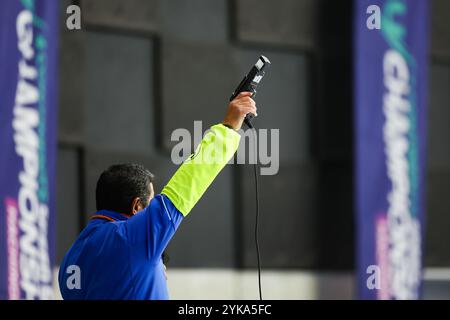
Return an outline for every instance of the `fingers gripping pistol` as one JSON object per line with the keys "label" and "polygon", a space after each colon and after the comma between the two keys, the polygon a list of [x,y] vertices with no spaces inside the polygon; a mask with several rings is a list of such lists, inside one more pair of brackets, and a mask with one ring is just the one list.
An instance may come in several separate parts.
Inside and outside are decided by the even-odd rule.
{"label": "fingers gripping pistol", "polygon": [[[270,65],[270,61],[264,56],[260,56],[260,57],[256,63],[251,69],[248,74],[244,76],[244,77],[238,86],[232,94],[230,101],[234,99],[238,94],[245,91],[253,93],[252,98],[256,97],[256,90],[261,81],[265,74],[265,68]],[[246,115],[244,121],[249,128],[253,128],[251,121],[254,116],[250,113]]]}

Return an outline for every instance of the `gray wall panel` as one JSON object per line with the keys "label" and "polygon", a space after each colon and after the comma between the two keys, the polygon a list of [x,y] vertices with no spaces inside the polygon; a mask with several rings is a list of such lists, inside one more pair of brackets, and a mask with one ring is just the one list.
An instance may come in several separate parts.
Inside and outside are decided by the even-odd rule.
{"label": "gray wall panel", "polygon": [[161,1],[162,19],[162,31],[163,37],[195,43],[204,44],[208,43],[215,44],[225,44],[228,39],[228,23],[227,0],[191,0],[187,1],[183,0],[172,0],[168,1]]}
{"label": "gray wall panel", "polygon": [[450,170],[441,171],[439,170],[430,170],[427,176],[427,199],[425,243],[425,255],[424,262],[426,266],[439,267],[446,267],[450,266],[450,252],[449,248],[450,236],[448,231],[450,230],[450,199],[449,195],[450,185]]}
{"label": "gray wall panel", "polygon": [[56,217],[56,262],[59,264],[64,255],[78,235],[81,227],[80,222],[81,207],[80,202],[81,197],[80,192],[80,175],[82,174],[79,170],[79,150],[72,147],[59,146],[57,155],[58,157],[57,163],[56,200],[57,208]]}
{"label": "gray wall panel", "polygon": [[351,164],[347,162],[332,162],[321,163],[318,182],[319,186],[318,193],[318,210],[316,214],[319,216],[319,228],[316,232],[316,236],[320,239],[318,245],[315,249],[318,253],[318,260],[314,268],[331,270],[335,269],[348,270],[353,269],[355,256],[354,253],[354,214],[353,205],[354,201],[353,176],[353,169]]}
{"label": "gray wall panel", "polygon": [[[319,219],[317,203],[318,177],[317,169],[313,166],[281,166],[278,176],[261,176],[259,180],[260,192],[260,243],[262,259],[262,265],[266,268],[290,268],[301,267],[310,268],[316,266],[319,259],[319,253],[316,249],[319,245]],[[241,173],[240,177],[242,185],[242,211],[242,222],[241,229],[243,241],[241,245],[243,252],[243,267],[256,267],[256,256],[254,235],[255,213],[255,187],[253,175],[253,168],[249,166],[240,166]]]}
{"label": "gray wall panel", "polygon": [[99,26],[120,29],[125,29],[134,30],[142,32],[153,32],[159,29],[160,21],[160,1],[156,0],[81,0],[82,19],[86,25],[93,26]]}
{"label": "gray wall panel", "polygon": [[153,152],[156,135],[153,100],[153,66],[152,62],[153,48],[151,39],[144,37],[134,37],[104,33],[87,32],[87,55],[86,74],[87,78],[85,83],[86,101],[85,122],[87,131],[86,142],[88,146],[100,146],[104,149],[149,154]]}
{"label": "gray wall panel", "polygon": [[59,141],[74,143],[82,143],[85,131],[84,114],[84,94],[85,65],[86,63],[85,50],[86,41],[84,32],[70,31],[66,28],[66,7],[71,4],[71,1],[63,1],[60,6],[61,18],[60,48],[59,65],[59,99],[58,122],[58,137]]}
{"label": "gray wall panel", "polygon": [[163,145],[167,150],[176,143],[169,141],[173,130],[179,128],[186,128],[191,131],[195,120],[203,120],[203,130],[223,120],[231,92],[240,80],[237,76],[236,65],[232,48],[225,46],[209,46],[187,45],[171,42],[173,43],[163,43],[162,58],[162,115]]}
{"label": "gray wall panel", "polygon": [[449,145],[450,130],[450,67],[443,64],[433,64],[430,69],[430,97],[428,129],[428,146],[429,156],[428,154],[429,167],[433,169],[438,168],[445,168],[450,171],[450,143]]}
{"label": "gray wall panel", "polygon": [[237,17],[236,26],[238,40],[243,42],[267,44],[280,46],[301,48],[306,49],[311,49],[315,46],[317,29],[317,1],[311,0],[281,0],[277,1],[265,0],[236,0],[236,13]]}
{"label": "gray wall panel", "polygon": [[448,249],[448,243],[450,243],[450,235],[448,231],[450,228],[450,197],[447,196],[450,189],[450,142],[450,93],[448,89],[450,81],[450,67],[443,64],[433,64],[430,69],[430,97],[428,129],[428,155],[427,159],[428,171],[426,183],[427,183],[426,203],[425,264],[429,266],[442,267],[448,267],[450,264],[450,253]]}
{"label": "gray wall panel", "polygon": [[432,0],[431,5],[432,8],[431,13],[431,43],[431,50],[432,56],[446,61],[450,64],[450,18],[449,20],[450,12],[450,1],[446,0]]}

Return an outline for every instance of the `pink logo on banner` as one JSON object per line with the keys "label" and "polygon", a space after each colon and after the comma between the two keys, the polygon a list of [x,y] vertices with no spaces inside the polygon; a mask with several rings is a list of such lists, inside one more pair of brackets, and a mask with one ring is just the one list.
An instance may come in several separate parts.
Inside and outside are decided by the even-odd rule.
{"label": "pink logo on banner", "polygon": [[390,299],[389,284],[389,231],[387,217],[385,213],[380,213],[376,219],[376,259],[380,272],[380,288],[377,293],[378,299],[381,300],[386,300]]}
{"label": "pink logo on banner", "polygon": [[9,299],[14,300],[20,299],[20,287],[19,264],[19,236],[18,221],[19,211],[17,203],[15,199],[7,197],[4,202],[6,211],[7,239],[7,243],[8,279],[8,295]]}

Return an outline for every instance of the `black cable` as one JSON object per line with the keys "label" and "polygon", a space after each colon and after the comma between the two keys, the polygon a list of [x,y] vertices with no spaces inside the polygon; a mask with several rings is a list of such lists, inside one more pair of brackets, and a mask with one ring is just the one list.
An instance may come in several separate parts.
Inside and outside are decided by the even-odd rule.
{"label": "black cable", "polygon": [[249,121],[248,124],[249,126],[254,133],[255,156],[254,171],[255,184],[256,204],[256,208],[255,231],[255,241],[257,258],[258,278],[259,295],[259,299],[262,300],[262,296],[261,273],[261,261],[259,245],[258,229],[259,225],[259,199],[258,176],[258,162],[257,131]]}
{"label": "black cable", "polygon": [[255,232],[255,240],[257,256],[258,273],[259,295],[261,301],[262,299],[261,276],[261,261],[259,247],[258,234],[259,204],[258,180],[257,176],[257,172],[258,166],[256,162],[254,165],[255,183],[256,189],[255,187],[256,193],[256,211]]}

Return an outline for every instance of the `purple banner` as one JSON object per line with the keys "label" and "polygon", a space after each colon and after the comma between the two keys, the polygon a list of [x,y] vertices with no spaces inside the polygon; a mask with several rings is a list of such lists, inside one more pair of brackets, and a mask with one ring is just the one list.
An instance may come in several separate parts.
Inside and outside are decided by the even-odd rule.
{"label": "purple banner", "polygon": [[355,99],[356,193],[358,272],[358,294],[360,299],[419,299],[421,295],[422,263],[424,216],[424,185],[427,100],[428,33],[428,1],[418,0],[355,0],[355,37]]}
{"label": "purple banner", "polygon": [[49,299],[53,298],[52,269],[54,262],[55,174],[57,91],[57,46],[59,22],[57,0],[1,0],[0,5],[0,203],[0,299]]}

